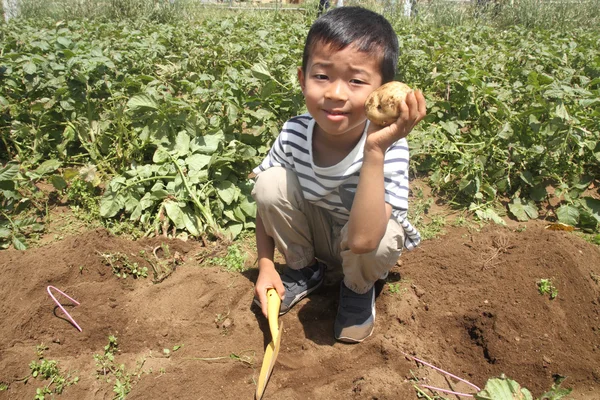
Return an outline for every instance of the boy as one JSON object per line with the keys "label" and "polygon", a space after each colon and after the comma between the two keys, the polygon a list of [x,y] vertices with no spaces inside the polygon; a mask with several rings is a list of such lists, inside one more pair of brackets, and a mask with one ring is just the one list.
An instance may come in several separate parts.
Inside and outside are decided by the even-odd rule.
{"label": "boy", "polygon": [[[383,128],[367,122],[364,106],[367,96],[382,84],[394,79],[398,58],[398,43],[396,35],[388,21],[380,15],[359,7],[341,7],[333,10],[316,20],[308,34],[298,75],[308,113],[288,120],[266,158],[254,171],[257,175],[253,194],[258,206],[256,228],[259,274],[255,287],[256,301],[266,316],[266,290],[274,287],[282,299],[280,314],[283,314],[322,284],[326,265],[342,267],[344,278],[341,284],[338,312],[334,325],[334,337],[342,342],[359,343],[372,334],[375,315],[375,282],[384,277],[395,264],[404,247],[413,248],[420,242],[419,234],[407,220],[408,174],[408,149],[405,137],[426,114],[424,95],[417,91],[408,95],[401,107],[402,114],[394,124]],[[273,259],[275,245],[285,258],[287,265],[280,277],[275,269]]]}

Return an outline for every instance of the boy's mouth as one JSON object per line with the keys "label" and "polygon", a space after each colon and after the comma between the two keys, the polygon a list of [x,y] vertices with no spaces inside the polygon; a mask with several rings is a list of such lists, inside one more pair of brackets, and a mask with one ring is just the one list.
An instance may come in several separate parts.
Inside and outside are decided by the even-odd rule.
{"label": "boy's mouth", "polygon": [[324,110],[327,114],[332,115],[345,115],[349,114],[349,113],[341,111],[331,110]]}

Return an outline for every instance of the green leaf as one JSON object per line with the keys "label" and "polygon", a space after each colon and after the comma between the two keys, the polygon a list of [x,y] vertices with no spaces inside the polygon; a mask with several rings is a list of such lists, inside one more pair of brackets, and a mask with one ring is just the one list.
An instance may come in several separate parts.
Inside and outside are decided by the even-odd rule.
{"label": "green leaf", "polygon": [[58,37],[56,41],[62,46],[65,48],[69,48],[72,42],[70,39],[60,36],[62,37]]}
{"label": "green leaf", "polygon": [[239,189],[230,181],[223,181],[216,184],[217,193],[222,200],[229,206],[237,197],[239,193]]}
{"label": "green leaf", "polygon": [[473,396],[477,400],[533,400],[531,393],[526,388],[522,388],[516,381],[504,377],[500,378],[492,378],[487,381],[485,388]]}
{"label": "green leaf", "polygon": [[585,209],[580,210],[579,226],[586,231],[591,233],[595,231],[600,223],[598,216],[594,215],[589,211]]}
{"label": "green leaf", "polygon": [[168,200],[164,202],[164,208],[168,217],[173,223],[177,229],[184,229],[186,225],[184,218],[184,214],[179,204],[173,201],[168,201]]}
{"label": "green leaf", "polygon": [[257,207],[255,202],[251,201],[249,201],[248,197],[245,197],[240,203],[240,207],[243,212],[248,216],[254,218],[256,215],[256,211]]}
{"label": "green leaf", "polygon": [[208,155],[202,154],[194,154],[190,156],[189,156],[185,161],[190,170],[194,170],[199,171],[203,169],[209,164],[212,157]]}
{"label": "green leaf", "polygon": [[537,219],[539,215],[535,203],[531,201],[527,203],[523,203],[520,198],[514,198],[512,202],[507,205],[511,213],[520,221],[526,221],[530,219]]}
{"label": "green leaf", "polygon": [[181,157],[186,155],[189,153],[190,143],[190,138],[189,136],[186,132],[182,131],[178,133],[178,134],[175,141],[174,149],[177,155]]}
{"label": "green leaf", "polygon": [[476,214],[479,219],[488,221],[490,220],[500,225],[506,225],[505,221],[492,209],[490,208],[486,208],[488,209],[480,210],[476,210],[475,214]]}
{"label": "green leaf", "polygon": [[56,171],[63,164],[58,160],[54,159],[50,159],[45,161],[36,168],[37,169],[33,172],[40,176],[43,176],[49,173]]}
{"label": "green leaf", "polygon": [[562,103],[556,106],[556,115],[561,119],[566,121],[570,120],[569,114],[563,104]]}
{"label": "green leaf", "polygon": [[153,156],[153,157],[152,161],[157,164],[162,164],[169,160],[170,160],[170,156],[168,152],[165,150],[161,148],[157,148]]}
{"label": "green leaf", "polygon": [[11,237],[12,232],[10,229],[2,227],[0,227],[0,238],[3,239],[7,239]]}
{"label": "green leaf", "polygon": [[543,184],[540,184],[536,185],[532,188],[531,189],[529,193],[531,199],[537,202],[543,201],[548,195],[547,191],[544,185]]}
{"label": "green leaf", "polygon": [[4,167],[0,168],[0,181],[11,181],[15,178],[19,171],[19,164],[15,163],[7,163]]}
{"label": "green leaf", "polygon": [[440,121],[440,125],[445,131],[451,135],[454,135],[458,133],[458,125],[453,121]]}
{"label": "green leaf", "polygon": [[559,221],[563,223],[568,225],[575,226],[578,224],[580,214],[578,208],[571,205],[564,205],[559,207],[556,213]]}
{"label": "green leaf", "polygon": [[134,96],[128,101],[127,106],[130,110],[136,112],[153,111],[158,109],[158,106],[154,99],[149,96],[145,94],[140,94]]}
{"label": "green leaf", "polygon": [[15,249],[18,250],[26,250],[27,248],[26,244],[25,243],[25,237],[22,235],[18,234],[14,234],[12,237],[12,243]]}
{"label": "green leaf", "polygon": [[110,194],[102,198],[100,205],[100,216],[103,218],[111,218],[115,216],[122,209],[124,205],[124,200],[123,196],[114,193],[110,193]]}
{"label": "green leaf", "polygon": [[264,61],[262,61],[252,66],[251,71],[253,75],[254,76],[262,81],[271,81],[274,79],[270,72],[268,70],[266,65]]}
{"label": "green leaf", "polygon": [[584,197],[580,199],[580,201],[581,205],[587,210],[591,213],[592,213],[594,217],[600,221],[600,200],[590,197]]}
{"label": "green leaf", "polygon": [[234,239],[240,234],[243,229],[243,224],[239,223],[233,223],[228,225],[227,225],[225,229],[225,232],[228,238],[233,240]]}
{"label": "green leaf", "polygon": [[533,180],[533,176],[531,172],[527,171],[523,171],[520,175],[521,179],[530,186],[533,186],[534,184]]}
{"label": "green leaf", "polygon": [[183,219],[185,227],[190,234],[194,236],[199,236],[202,229],[200,222],[198,218],[190,208],[186,206],[182,210],[183,215]]}
{"label": "green leaf", "polygon": [[27,61],[23,66],[23,70],[25,74],[27,74],[31,75],[36,73],[37,71],[37,69],[36,64],[31,61]]}
{"label": "green leaf", "polygon": [[60,191],[66,189],[68,185],[67,184],[67,183],[63,177],[59,175],[52,175],[49,180],[56,189]]}
{"label": "green leaf", "polygon": [[190,149],[193,153],[197,153],[197,152],[211,155],[216,152],[221,142],[224,141],[224,135],[222,131],[221,131],[203,136],[199,136],[194,139],[190,145]]}

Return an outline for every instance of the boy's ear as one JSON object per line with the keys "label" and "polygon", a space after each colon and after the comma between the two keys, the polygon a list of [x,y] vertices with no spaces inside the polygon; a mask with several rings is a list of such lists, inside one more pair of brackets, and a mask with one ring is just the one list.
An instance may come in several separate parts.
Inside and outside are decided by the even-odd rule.
{"label": "boy's ear", "polygon": [[305,78],[304,74],[302,70],[302,67],[298,67],[297,71],[298,77],[298,78],[301,88],[303,95],[305,91]]}

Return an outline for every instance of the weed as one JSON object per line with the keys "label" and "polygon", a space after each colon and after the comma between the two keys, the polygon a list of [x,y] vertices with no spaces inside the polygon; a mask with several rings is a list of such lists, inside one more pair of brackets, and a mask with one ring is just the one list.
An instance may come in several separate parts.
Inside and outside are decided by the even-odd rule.
{"label": "weed", "polygon": [[409,217],[411,221],[419,231],[423,240],[431,239],[441,234],[446,223],[445,217],[438,215],[429,216],[430,209],[433,204],[433,198],[431,197],[426,199],[422,189],[418,187],[413,190],[414,199],[409,210]]}
{"label": "weed", "polygon": [[145,360],[138,364],[138,368],[137,372],[130,372],[126,370],[125,365],[116,363],[115,357],[118,352],[118,342],[116,336],[110,335],[108,338],[108,344],[104,348],[104,354],[96,354],[93,356],[96,363],[97,379],[104,378],[108,382],[114,379],[113,391],[115,395],[114,399],[124,400],[131,389],[133,382],[132,378],[137,375],[138,377]]}
{"label": "weed", "polygon": [[590,272],[591,279],[597,284],[600,284],[600,275],[598,274],[593,273],[595,272]]}
{"label": "weed", "polygon": [[99,203],[96,191],[97,190],[92,183],[79,177],[75,177],[70,181],[66,190],[66,194],[71,208],[76,216],[80,219],[86,222],[89,222],[100,219]]}
{"label": "weed", "polygon": [[552,300],[556,298],[558,294],[558,290],[553,283],[551,279],[541,279],[537,281],[538,292],[539,290],[540,295],[549,295],[550,299]]}
{"label": "weed", "polygon": [[139,266],[138,262],[131,262],[128,257],[124,254],[118,252],[114,253],[97,253],[103,258],[105,265],[110,266],[113,272],[116,276],[124,279],[131,275],[132,275],[134,279],[141,278],[146,278],[148,275],[148,268]]}
{"label": "weed", "polygon": [[[38,361],[32,361],[29,365],[31,372],[31,377],[50,381],[45,386],[36,389],[35,400],[44,400],[46,395],[53,397],[54,394],[61,394],[65,388],[78,383],[79,377],[75,377],[71,378],[71,373],[67,371],[66,375],[61,371],[56,360],[47,360],[43,358],[43,351],[48,348],[42,344],[36,347],[36,353],[38,357]],[[8,389],[8,385],[6,385],[4,390]]]}
{"label": "weed", "polygon": [[255,363],[255,352],[252,350],[245,350],[238,353],[231,353],[227,356],[211,357],[195,357],[189,358],[190,360],[209,361],[231,360],[235,361],[240,362],[245,365],[252,367]]}
{"label": "weed", "polygon": [[234,272],[242,272],[246,270],[245,262],[248,254],[243,253],[238,245],[234,244],[227,248],[227,254],[223,257],[213,257],[208,260],[210,264],[218,266],[225,267],[226,270]]}
{"label": "weed", "polygon": [[402,288],[400,282],[396,283],[388,283],[388,288],[390,293],[393,294],[397,294],[401,295],[407,292],[407,288],[406,287]]}
{"label": "weed", "polygon": [[42,343],[36,346],[36,354],[39,360],[43,358],[43,354],[45,350],[48,350],[48,347],[43,343]]}

